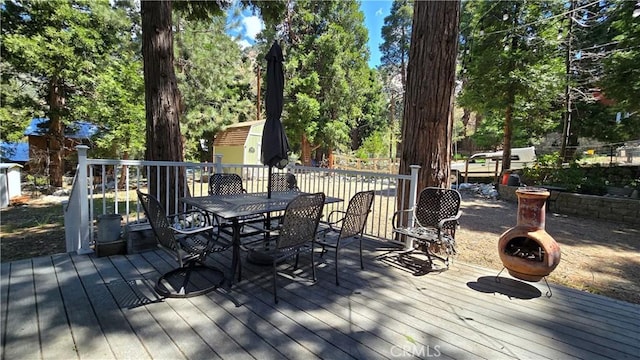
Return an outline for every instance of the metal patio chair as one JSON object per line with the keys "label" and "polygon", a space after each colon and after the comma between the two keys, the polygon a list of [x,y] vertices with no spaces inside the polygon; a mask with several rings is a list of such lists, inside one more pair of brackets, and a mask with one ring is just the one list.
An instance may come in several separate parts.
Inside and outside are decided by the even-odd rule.
{"label": "metal patio chair", "polygon": [[[373,203],[375,192],[371,190],[356,193],[350,200],[346,211],[339,210],[335,210],[329,213],[327,221],[329,228],[323,231],[317,242],[322,248],[321,256],[328,252],[327,248],[332,248],[335,252],[335,275],[336,285],[339,285],[338,268],[338,258],[339,250],[356,240],[360,241],[359,242],[360,268],[364,269],[362,254],[362,235]],[[338,218],[341,214],[342,218]]]}
{"label": "metal patio chair", "polygon": [[[427,257],[430,268],[429,271],[433,269],[433,257],[443,260],[448,269],[450,256],[455,255],[455,234],[459,219],[462,213],[460,210],[461,196],[457,190],[432,187],[427,187],[420,192],[415,208],[398,211],[393,215],[392,223],[394,227],[394,232],[405,236],[413,240],[411,248],[402,254],[408,254],[417,250],[423,252]],[[407,226],[397,223],[398,218],[401,214],[405,215],[400,219],[406,221],[407,215],[412,214],[414,221],[413,226]]]}
{"label": "metal patio chair", "polygon": [[173,256],[178,263],[178,267],[164,274],[158,279],[155,288],[160,295],[167,297],[190,297],[204,294],[213,290],[224,283],[224,273],[221,269],[203,264],[209,254],[223,251],[231,248],[231,241],[215,235],[213,226],[209,225],[209,219],[206,213],[196,210],[167,216],[165,211],[160,203],[154,196],[137,191],[137,194],[142,206],[160,247]]}
{"label": "metal patio chair", "polygon": [[[246,193],[246,191],[243,186],[242,178],[238,174],[228,173],[213,173],[209,179],[209,189],[208,191],[210,195],[232,195]],[[212,219],[213,226],[217,225],[218,231],[226,234],[232,237],[231,222],[214,216]],[[266,221],[264,215],[252,215],[250,216],[245,216],[238,219],[241,224],[252,224]],[[242,236],[252,236],[261,232],[251,230],[250,232],[242,232]]]}
{"label": "metal patio chair", "polygon": [[297,180],[294,174],[290,173],[271,173],[271,192],[294,191],[300,191],[300,190],[297,184]]}
{"label": "metal patio chair", "polygon": [[228,173],[215,173],[210,175],[209,180],[209,195],[228,195],[246,193],[246,191],[243,186],[242,178],[238,174]]}
{"label": "metal patio chair", "polygon": [[297,269],[299,257],[300,253],[308,251],[311,253],[311,264],[313,281],[315,282],[316,278],[313,249],[317,230],[324,205],[325,197],[324,193],[317,193],[313,194],[303,194],[296,197],[288,204],[283,216],[282,224],[275,239],[275,246],[267,248],[260,246],[248,249],[249,255],[270,263],[273,267],[273,293],[275,303],[278,303],[277,290],[277,266],[291,257],[295,257],[295,262],[294,269]]}

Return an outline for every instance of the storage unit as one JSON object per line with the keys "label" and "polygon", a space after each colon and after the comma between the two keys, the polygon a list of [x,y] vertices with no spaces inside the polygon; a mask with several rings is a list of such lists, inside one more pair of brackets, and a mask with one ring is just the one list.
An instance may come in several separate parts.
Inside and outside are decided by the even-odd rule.
{"label": "storage unit", "polygon": [[0,207],[4,208],[8,206],[12,198],[21,196],[21,172],[22,166],[15,163],[0,163]]}
{"label": "storage unit", "polygon": [[214,154],[223,155],[222,159],[222,163],[227,164],[244,164],[257,165],[261,164],[260,157],[261,152],[262,134],[265,122],[263,119],[258,121],[244,122],[228,126],[225,130],[218,133],[215,138],[213,143],[214,149]]}

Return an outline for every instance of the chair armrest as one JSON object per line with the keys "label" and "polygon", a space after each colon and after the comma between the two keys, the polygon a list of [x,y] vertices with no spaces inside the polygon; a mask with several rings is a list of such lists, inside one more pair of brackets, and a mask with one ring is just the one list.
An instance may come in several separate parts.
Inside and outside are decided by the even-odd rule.
{"label": "chair armrest", "polygon": [[178,233],[186,235],[191,235],[211,230],[215,227],[208,225],[210,226],[199,227],[197,228],[181,229],[171,226],[169,228]]}
{"label": "chair armrest", "polygon": [[457,224],[457,220],[461,217],[462,213],[462,211],[458,211],[458,212],[455,216],[447,218],[445,218],[439,221],[438,226],[439,229],[442,229],[445,225],[447,223],[452,222],[456,222]]}
{"label": "chair armrest", "polygon": [[210,219],[207,213],[196,209],[192,209],[184,212],[168,215],[167,218],[169,222],[171,228],[178,231],[198,231],[206,227],[213,228],[210,223]]}
{"label": "chair armrest", "polygon": [[[344,221],[344,215],[346,215],[346,212],[341,210],[333,210],[328,214],[327,219],[325,223],[329,226],[329,228],[324,230],[325,232],[330,231],[334,231],[339,232],[339,228],[334,227]],[[335,217],[339,216],[341,213],[343,216],[336,219],[332,221],[333,220],[335,214]]]}
{"label": "chair armrest", "polygon": [[413,212],[413,208],[410,209],[400,210],[399,210],[394,213],[392,219],[392,225],[393,229],[395,229],[397,228],[396,223],[396,219],[399,214],[404,213],[408,213]]}

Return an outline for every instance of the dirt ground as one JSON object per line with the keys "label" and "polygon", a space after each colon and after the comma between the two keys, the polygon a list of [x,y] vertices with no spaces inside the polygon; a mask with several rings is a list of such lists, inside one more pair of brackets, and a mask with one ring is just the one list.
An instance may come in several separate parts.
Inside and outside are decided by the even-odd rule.
{"label": "dirt ground", "polygon": [[[546,213],[546,231],[559,243],[561,250],[561,260],[558,266],[548,277],[549,282],[561,284],[574,288],[626,301],[640,304],[640,221],[636,226],[601,221],[551,213]],[[504,201],[482,198],[475,194],[462,192],[463,198],[462,210],[463,214],[460,220],[460,228],[456,235],[457,250],[458,254],[456,260],[498,270],[503,268],[497,250],[498,239],[503,232],[516,224],[517,204]]]}
{"label": "dirt ground", "polygon": [[[640,304],[640,224],[634,226],[548,213],[546,219],[546,230],[560,245],[562,254],[560,264],[547,279],[551,282],[629,302]],[[65,252],[64,230],[61,206],[55,199],[45,199],[30,202],[26,205],[3,209],[0,214],[0,258],[3,262]],[[463,192],[461,225],[456,236],[458,254],[455,261],[470,263],[499,271],[502,267],[497,250],[497,244],[500,234],[516,224],[517,204],[504,201],[484,198],[475,193]]]}

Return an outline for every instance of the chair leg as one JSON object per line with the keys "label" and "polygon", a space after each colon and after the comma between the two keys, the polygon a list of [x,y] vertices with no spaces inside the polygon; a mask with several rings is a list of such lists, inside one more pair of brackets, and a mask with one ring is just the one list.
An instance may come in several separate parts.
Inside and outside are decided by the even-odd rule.
{"label": "chair leg", "polygon": [[185,295],[186,293],[186,288],[189,283],[190,278],[194,267],[195,265],[195,261],[191,261],[188,266],[188,270],[187,268],[184,280],[182,285],[179,291],[178,292],[179,295]]}
{"label": "chair leg", "polygon": [[274,260],[273,265],[273,287],[274,301],[277,305],[278,304],[277,291],[277,274],[276,263]]}
{"label": "chair leg", "polygon": [[322,247],[322,248],[320,256],[322,258],[325,253],[329,251],[326,250],[326,248],[323,244]]}
{"label": "chair leg", "polygon": [[341,285],[339,283],[338,271],[339,273],[338,266],[338,248],[336,248],[335,251],[335,276],[336,284],[337,286]]}
{"label": "chair leg", "polygon": [[362,247],[362,237],[360,237],[359,240],[359,245],[360,261],[361,269],[364,270],[363,258]]}
{"label": "chair leg", "polygon": [[314,284],[317,280],[316,275],[315,262],[314,257],[314,253],[313,244],[312,247],[311,254],[311,258],[312,276]]}

